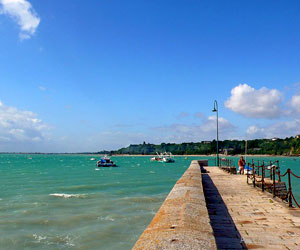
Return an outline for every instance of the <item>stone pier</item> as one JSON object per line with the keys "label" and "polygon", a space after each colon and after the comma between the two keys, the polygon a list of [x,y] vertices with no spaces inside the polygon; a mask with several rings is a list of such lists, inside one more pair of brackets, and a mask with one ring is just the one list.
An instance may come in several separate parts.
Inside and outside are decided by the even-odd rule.
{"label": "stone pier", "polygon": [[201,174],[199,162],[193,160],[190,166],[176,184],[162,205],[155,217],[136,243],[133,249],[232,249],[300,249],[300,209],[289,207],[277,198],[274,199],[270,193],[264,192],[246,183],[246,176],[229,174],[216,167],[205,167]]}

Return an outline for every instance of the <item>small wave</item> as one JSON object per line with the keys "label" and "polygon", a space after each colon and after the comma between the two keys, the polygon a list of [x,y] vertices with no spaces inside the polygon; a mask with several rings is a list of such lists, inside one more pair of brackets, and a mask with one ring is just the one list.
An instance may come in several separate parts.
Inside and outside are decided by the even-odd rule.
{"label": "small wave", "polygon": [[99,168],[95,168],[96,172],[97,171],[101,170]]}
{"label": "small wave", "polygon": [[46,240],[47,238],[47,236],[40,236],[36,234],[33,234],[34,239],[39,243],[40,242],[43,240]]}
{"label": "small wave", "polygon": [[51,196],[66,198],[84,198],[88,195],[82,194],[72,194],[58,193],[54,193],[52,194],[48,194]]}
{"label": "small wave", "polygon": [[98,220],[107,221],[115,221],[115,219],[110,216],[104,216],[106,217],[102,216],[97,218]]}
{"label": "small wave", "polygon": [[66,236],[61,235],[55,236],[49,236],[33,234],[34,235],[32,235],[35,241],[35,243],[42,243],[48,245],[52,245],[63,247],[61,246],[74,247],[75,245],[73,242],[73,241],[70,236],[66,235]]}
{"label": "small wave", "polygon": [[156,172],[152,171],[149,171],[149,173],[154,174]]}

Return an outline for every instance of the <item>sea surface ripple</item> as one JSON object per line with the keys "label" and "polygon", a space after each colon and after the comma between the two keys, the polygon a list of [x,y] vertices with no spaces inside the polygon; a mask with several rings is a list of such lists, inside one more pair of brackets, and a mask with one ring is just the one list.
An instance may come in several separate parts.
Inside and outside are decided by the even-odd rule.
{"label": "sea surface ripple", "polygon": [[[0,154],[0,249],[109,249],[131,249],[140,235],[147,226],[176,182],[187,168],[193,159],[204,159],[201,157],[175,157],[176,163],[170,164],[151,162],[149,156],[139,157],[112,157],[119,167],[113,168],[96,168],[96,161],[91,161],[90,158],[99,158],[99,156],[91,155],[53,155]],[[282,173],[289,167],[300,176],[299,158],[288,158],[280,157],[270,159],[273,160],[279,159]],[[300,181],[294,181],[294,193],[297,199],[300,200]],[[210,159],[210,164],[214,165],[214,157],[204,157]],[[253,158],[257,160],[270,160],[266,157],[264,158]],[[239,158],[232,157],[236,165]]]}
{"label": "sea surface ripple", "polygon": [[167,164],[150,161],[150,157],[112,157],[119,167],[113,168],[96,168],[96,161],[91,161],[92,156],[98,160],[99,156],[84,155],[0,154],[0,249],[131,249],[135,242],[153,217],[172,187],[189,165],[190,160],[186,160],[182,157],[177,157],[175,164]]}

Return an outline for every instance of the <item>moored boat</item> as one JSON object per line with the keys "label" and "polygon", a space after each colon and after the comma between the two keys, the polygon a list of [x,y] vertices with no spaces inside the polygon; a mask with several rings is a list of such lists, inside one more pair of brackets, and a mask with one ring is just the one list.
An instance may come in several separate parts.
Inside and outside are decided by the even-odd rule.
{"label": "moored boat", "polygon": [[156,161],[166,163],[172,163],[176,161],[173,158],[173,156],[171,152],[166,152],[159,154],[157,152],[157,156],[151,158],[151,161]]}
{"label": "moored boat", "polygon": [[162,159],[162,154],[159,154],[156,152],[157,155],[151,158],[151,161],[161,161]]}
{"label": "moored boat", "polygon": [[97,162],[97,167],[116,167],[117,165],[106,155],[103,157],[98,161]]}

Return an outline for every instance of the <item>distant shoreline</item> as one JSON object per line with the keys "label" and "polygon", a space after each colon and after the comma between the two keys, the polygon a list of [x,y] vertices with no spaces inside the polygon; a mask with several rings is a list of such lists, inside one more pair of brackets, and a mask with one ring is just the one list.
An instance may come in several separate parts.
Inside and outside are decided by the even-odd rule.
{"label": "distant shoreline", "polygon": [[[30,155],[75,155],[94,156],[101,156],[105,154],[93,153],[43,153],[15,152],[0,152],[0,156],[2,154],[9,154]],[[248,155],[243,154],[231,155],[227,155],[219,154],[219,158],[228,157],[242,157],[240,156],[247,157],[289,157],[291,158],[300,157],[299,155],[284,155],[256,154],[246,154]],[[158,156],[155,154],[148,155],[134,154],[113,154],[109,156],[118,157],[151,157]],[[191,155],[178,155],[174,154],[173,156],[180,157],[215,157],[217,156],[212,154],[208,155],[197,154]]]}
{"label": "distant shoreline", "polygon": [[[247,155],[243,154],[231,155],[220,155],[219,153],[219,158],[228,157],[242,157],[240,156],[247,157],[292,157],[290,158],[296,157],[300,157],[298,156],[294,156],[276,155],[256,155]],[[110,156],[118,157],[119,156],[124,157],[128,157],[132,156],[137,157],[152,157],[157,155],[136,155],[122,154],[118,154],[114,155],[114,154]],[[174,155],[172,156],[181,157],[216,157],[216,155]]]}

